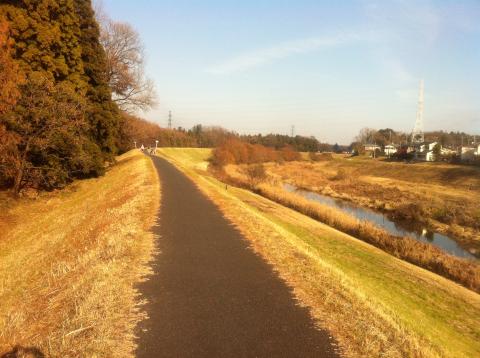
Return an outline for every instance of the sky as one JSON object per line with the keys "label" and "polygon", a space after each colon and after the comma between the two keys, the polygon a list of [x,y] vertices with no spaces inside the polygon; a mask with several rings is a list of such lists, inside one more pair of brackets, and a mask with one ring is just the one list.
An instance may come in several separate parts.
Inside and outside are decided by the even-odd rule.
{"label": "sky", "polygon": [[295,134],[314,136],[322,142],[349,144],[362,127],[387,128],[411,132],[415,123],[420,79],[425,80],[424,130],[452,130],[480,134],[480,6],[480,1],[378,0],[327,1],[311,0],[204,0],[200,1],[170,0],[103,0],[104,11],[114,20],[128,22],[139,32],[146,49],[146,71],[155,83],[159,102],[156,108],[139,115],[166,127],[170,109],[173,115],[173,125],[189,128],[196,124],[217,125],[242,133],[290,133],[293,125]]}

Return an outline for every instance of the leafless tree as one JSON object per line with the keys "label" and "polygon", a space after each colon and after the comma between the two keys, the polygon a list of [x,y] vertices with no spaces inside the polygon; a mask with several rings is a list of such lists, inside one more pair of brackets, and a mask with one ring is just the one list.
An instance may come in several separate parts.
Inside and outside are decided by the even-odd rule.
{"label": "leafless tree", "polygon": [[3,138],[0,148],[2,171],[2,175],[13,182],[13,192],[17,195],[24,186],[47,181],[50,176],[51,179],[60,168],[50,167],[40,167],[35,164],[35,158],[39,156],[51,156],[50,161],[61,161],[61,156],[66,154],[59,152],[59,143],[65,147],[64,152],[68,152],[72,148],[79,145],[80,133],[85,130],[84,111],[84,104],[82,98],[75,94],[74,89],[62,84],[56,86],[42,75],[35,73],[21,86],[22,96],[18,102],[18,111],[5,114],[1,119],[0,128],[0,134]]}
{"label": "leafless tree", "polygon": [[113,98],[120,108],[126,111],[131,112],[139,109],[146,110],[155,106],[156,102],[156,95],[153,81],[145,76],[145,60],[143,44],[138,33],[129,23],[117,22],[110,19],[101,10],[97,10],[97,20],[100,22],[101,32],[100,40],[106,52],[107,64],[107,77],[113,94]]}
{"label": "leafless tree", "polygon": [[373,129],[365,127],[361,129],[359,133],[356,137],[355,140],[358,142],[363,144],[372,143],[375,141],[375,136],[377,132],[375,129]]}

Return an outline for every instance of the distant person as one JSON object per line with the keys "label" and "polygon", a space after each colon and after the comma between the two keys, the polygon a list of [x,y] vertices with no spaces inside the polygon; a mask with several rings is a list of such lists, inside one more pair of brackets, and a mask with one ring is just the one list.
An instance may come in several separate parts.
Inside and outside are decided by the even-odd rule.
{"label": "distant person", "polygon": [[144,152],[145,148],[143,144],[142,144],[140,148],[141,152]]}

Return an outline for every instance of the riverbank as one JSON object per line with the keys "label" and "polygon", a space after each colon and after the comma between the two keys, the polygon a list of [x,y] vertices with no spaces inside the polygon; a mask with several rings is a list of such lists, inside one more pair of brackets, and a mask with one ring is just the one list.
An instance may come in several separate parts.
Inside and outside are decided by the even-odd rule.
{"label": "riverbank", "polygon": [[462,258],[476,260],[478,259],[468,251],[464,249],[453,239],[445,235],[435,232],[428,231],[425,227],[405,220],[397,220],[390,218],[387,214],[357,205],[349,201],[338,198],[333,198],[329,196],[306,190],[287,183],[282,186],[287,192],[296,193],[309,200],[320,203],[339,210],[360,220],[367,221],[385,230],[395,236],[407,236],[419,241],[436,246],[449,254]]}
{"label": "riverbank", "polygon": [[285,163],[281,166],[271,163],[264,165],[268,174],[279,181],[292,184],[299,188],[336,198],[349,201],[357,205],[384,213],[392,220],[408,221],[424,227],[430,231],[441,233],[453,238],[465,249],[480,258],[480,209],[478,205],[480,198],[480,168],[436,163],[424,163],[408,164],[360,158],[346,158],[339,156],[334,156],[318,162],[297,162]]}
{"label": "riverbank", "polygon": [[429,244],[420,242],[410,237],[392,235],[386,230],[370,222],[358,219],[351,215],[340,210],[305,198],[299,194],[285,190],[281,185],[273,184],[266,179],[258,183],[253,183],[244,173],[244,169],[236,166],[228,166],[225,171],[212,171],[216,178],[226,183],[250,190],[280,204],[297,211],[334,228],[377,247],[396,257],[443,276],[479,293],[480,291],[480,263],[450,255],[441,249]]}

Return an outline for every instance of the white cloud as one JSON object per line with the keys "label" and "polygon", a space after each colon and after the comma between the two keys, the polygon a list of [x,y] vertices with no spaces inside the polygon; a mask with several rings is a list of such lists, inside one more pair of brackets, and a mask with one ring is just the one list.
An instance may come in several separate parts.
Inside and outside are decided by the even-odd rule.
{"label": "white cloud", "polygon": [[248,52],[207,69],[206,72],[219,75],[227,74],[244,71],[256,67],[263,65],[297,54],[306,53],[330,47],[336,46],[359,39],[358,35],[342,35],[326,37],[316,37],[283,43],[278,45],[250,52]]}

